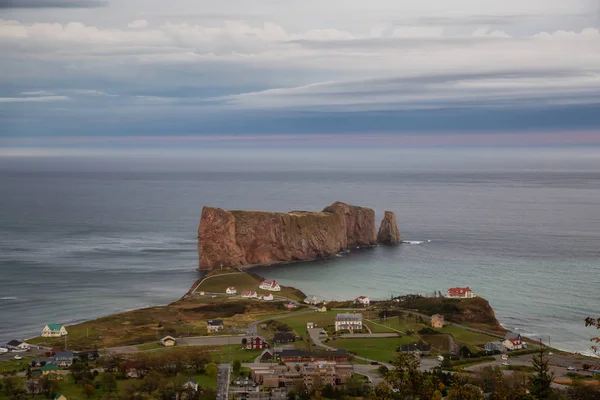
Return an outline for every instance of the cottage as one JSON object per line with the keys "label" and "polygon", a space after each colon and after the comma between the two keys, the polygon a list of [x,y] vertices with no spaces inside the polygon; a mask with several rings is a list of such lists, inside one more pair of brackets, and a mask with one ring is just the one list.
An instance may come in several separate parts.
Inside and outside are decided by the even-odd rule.
{"label": "cottage", "polygon": [[67,400],[67,396],[66,398],[65,396],[61,394],[57,394],[54,398],[54,400]]}
{"label": "cottage", "polygon": [[266,349],[260,354],[259,358],[260,362],[270,362],[274,359],[274,355],[272,350],[268,349]]}
{"label": "cottage", "polygon": [[323,306],[316,309],[317,312],[321,312],[323,313],[327,312],[327,310],[326,306]]}
{"label": "cottage", "polygon": [[443,328],[445,324],[444,317],[444,316],[439,314],[435,314],[431,316],[431,324],[432,328]]}
{"label": "cottage", "polygon": [[370,305],[370,300],[368,297],[364,296],[360,296],[355,299],[355,303],[365,306],[365,307]]}
{"label": "cottage", "polygon": [[126,377],[135,379],[140,377],[140,373],[138,371],[140,364],[137,360],[126,359],[124,363],[124,369]]}
{"label": "cottage", "polygon": [[160,344],[166,347],[171,347],[176,345],[176,339],[171,336],[165,336],[160,340]]}
{"label": "cottage", "polygon": [[304,299],[304,303],[310,305],[315,305],[319,303],[319,299],[315,296],[309,296]]}
{"label": "cottage", "polygon": [[355,331],[360,331],[362,328],[362,314],[358,313],[341,313],[336,315],[335,322],[335,330],[338,331],[344,330]]}
{"label": "cottage", "polygon": [[233,286],[231,286],[226,289],[226,294],[228,294],[232,295],[237,293],[237,291],[235,287]]}
{"label": "cottage", "polygon": [[457,287],[448,289],[446,297],[451,298],[472,298],[476,297],[475,293],[468,287],[464,288]]}
{"label": "cottage", "polygon": [[258,296],[256,291],[244,291],[241,295],[242,298],[257,298]]}
{"label": "cottage", "polygon": [[274,280],[266,280],[260,283],[259,288],[261,289],[271,291],[281,291],[281,288],[279,284]]}
{"label": "cottage", "polygon": [[251,338],[248,342],[246,347],[247,349],[256,350],[261,350],[266,348],[269,346],[267,341],[263,338],[258,336]]}
{"label": "cottage", "polygon": [[295,303],[289,302],[284,304],[284,308],[286,308],[288,310],[293,310],[297,308],[297,305]]}
{"label": "cottage", "polygon": [[59,324],[47,324],[43,329],[41,333],[42,338],[43,337],[60,337],[64,336],[68,334],[67,331],[63,325]]}
{"label": "cottage", "polygon": [[264,293],[266,294],[262,295],[262,300],[269,301],[270,301],[274,300],[274,296],[270,293]]}
{"label": "cottage", "polygon": [[30,349],[30,347],[28,343],[22,342],[18,340],[11,340],[11,341],[7,343],[6,347],[14,351],[26,351]]}
{"label": "cottage", "polygon": [[210,320],[208,321],[207,322],[207,331],[210,333],[218,332],[224,329],[224,325],[222,320]]}
{"label": "cottage", "polygon": [[48,363],[41,367],[42,376],[43,375],[44,376],[48,375],[52,373],[57,373],[59,369],[57,365],[52,363]]}
{"label": "cottage", "polygon": [[523,349],[523,343],[520,339],[516,338],[508,338],[510,339],[505,339],[502,343],[507,350],[510,351],[518,350]]}
{"label": "cottage", "polygon": [[191,377],[183,384],[183,388],[186,389],[190,389],[196,391],[200,390],[199,389],[199,385],[197,381],[192,377]]}
{"label": "cottage", "polygon": [[57,366],[66,368],[72,366],[74,357],[73,352],[69,351],[60,351],[62,352],[57,352],[54,356],[54,362]]}
{"label": "cottage", "polygon": [[295,336],[293,332],[275,332],[274,336],[273,343],[279,344],[284,343],[290,343],[295,341]]}

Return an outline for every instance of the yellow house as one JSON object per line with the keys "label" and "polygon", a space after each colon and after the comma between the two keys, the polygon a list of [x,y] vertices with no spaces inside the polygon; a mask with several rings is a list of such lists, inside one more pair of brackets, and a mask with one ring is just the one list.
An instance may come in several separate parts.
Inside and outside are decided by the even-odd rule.
{"label": "yellow house", "polygon": [[166,347],[171,347],[176,345],[176,339],[170,336],[165,336],[160,340],[160,344]]}
{"label": "yellow house", "polygon": [[431,316],[431,324],[432,328],[443,328],[445,324],[443,316],[439,314],[435,314]]}
{"label": "yellow house", "polygon": [[63,325],[59,324],[47,324],[43,329],[41,333],[42,338],[43,337],[61,337],[67,335],[68,333],[66,329]]}
{"label": "yellow house", "polygon": [[67,399],[64,395],[58,394],[57,394],[54,399],[55,400],[67,400]]}
{"label": "yellow house", "polygon": [[318,313],[319,312],[327,312],[327,308],[325,306],[321,306],[323,307],[317,308]]}
{"label": "yellow house", "polygon": [[51,374],[58,373],[59,368],[58,367],[58,366],[52,363],[48,363],[41,367],[41,372],[43,376],[45,376]]}

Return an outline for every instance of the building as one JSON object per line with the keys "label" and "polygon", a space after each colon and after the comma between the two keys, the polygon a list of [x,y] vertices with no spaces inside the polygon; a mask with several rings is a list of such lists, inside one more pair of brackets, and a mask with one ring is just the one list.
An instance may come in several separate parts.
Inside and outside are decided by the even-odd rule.
{"label": "building", "polygon": [[354,331],[358,331],[362,330],[362,314],[358,313],[341,313],[336,315],[335,322],[335,330],[338,331],[345,330]]}
{"label": "building", "polygon": [[507,338],[509,339],[505,339],[502,343],[505,348],[509,351],[519,350],[523,349],[523,342],[518,338]]}
{"label": "building", "polygon": [[259,358],[260,362],[270,362],[274,360],[274,356],[273,351],[269,349],[265,349],[260,355]]}
{"label": "building", "polygon": [[140,372],[139,374],[138,369],[140,369],[140,365],[139,361],[136,360],[126,359],[124,363],[124,369],[126,377],[135,379],[140,377]]}
{"label": "building", "polygon": [[432,328],[443,328],[445,325],[444,316],[439,314],[435,314],[431,316],[431,324]]}
{"label": "building", "polygon": [[472,298],[476,297],[475,293],[468,287],[464,288],[457,287],[448,289],[446,297],[451,298]]}
{"label": "building", "polygon": [[485,344],[484,349],[489,352],[493,353],[498,352],[505,352],[507,348],[503,345],[502,341],[496,341],[494,342],[489,342]]}
{"label": "building", "polygon": [[327,312],[327,310],[326,306],[323,305],[323,306],[316,309],[317,312],[323,312],[321,313]]}
{"label": "building", "polygon": [[64,336],[68,334],[67,331],[63,325],[57,324],[47,324],[43,329],[41,333],[42,338],[43,337],[60,337]]}
{"label": "building", "polygon": [[99,354],[98,350],[90,350],[86,351],[74,352],[74,358],[76,359],[85,361],[89,360],[91,361],[95,360],[99,358]]}
{"label": "building", "polygon": [[260,283],[259,288],[261,289],[271,291],[281,291],[281,288],[279,284],[274,280],[266,280]]}
{"label": "building", "polygon": [[426,344],[405,344],[400,346],[397,350],[397,351],[402,352],[413,353],[417,353],[425,355],[429,354],[431,350],[431,346]]}
{"label": "building", "polygon": [[210,333],[218,332],[223,330],[224,326],[223,321],[221,320],[208,320],[207,323],[207,331]]}
{"label": "building", "polygon": [[252,350],[261,350],[269,347],[269,344],[264,338],[257,336],[248,340],[246,348]]}
{"label": "building", "polygon": [[289,302],[284,304],[284,308],[286,308],[288,310],[293,310],[297,308],[297,305],[295,303]]}
{"label": "building", "polygon": [[258,296],[256,291],[244,291],[241,295],[242,298],[257,298]]}
{"label": "building", "polygon": [[299,370],[283,365],[279,365],[255,367],[251,369],[251,376],[253,380],[263,385],[263,387],[276,388],[290,388],[299,386],[300,384],[310,390],[315,385],[317,381],[322,385],[330,385],[334,387],[345,384],[351,376],[353,372],[353,366],[350,364],[345,364],[321,362],[315,362],[302,366]]}
{"label": "building", "polygon": [[275,332],[274,336],[273,343],[277,344],[286,343],[291,343],[295,341],[295,334],[292,332]]}
{"label": "building", "polygon": [[266,293],[260,297],[263,299],[261,300],[270,301],[274,300],[274,297],[272,293]]}
{"label": "building", "polygon": [[370,305],[370,300],[368,297],[364,296],[360,296],[355,299],[355,303],[365,306],[365,307]]}
{"label": "building", "polygon": [[160,340],[160,344],[166,347],[171,347],[176,345],[176,339],[171,336],[165,336]]}
{"label": "building", "polygon": [[303,302],[306,304],[311,305],[315,305],[319,303],[319,299],[315,296],[308,296],[310,297],[306,297]]}
{"label": "building", "polygon": [[66,368],[70,367],[73,363],[74,356],[73,352],[69,351],[62,351],[56,353],[53,358],[54,360],[54,364],[55,364],[60,367]]}
{"label": "building", "polygon": [[64,395],[60,394],[57,394],[54,398],[54,400],[67,400],[67,399]]}
{"label": "building", "polygon": [[39,368],[49,363],[53,363],[55,358],[49,357],[45,358],[40,358],[32,359],[30,365],[30,366],[35,368]]}
{"label": "building", "polygon": [[42,367],[41,368],[42,375],[45,376],[54,373],[58,373],[59,368],[58,367],[56,364],[51,363],[47,363]]}
{"label": "building", "polygon": [[228,294],[232,295],[237,293],[237,291],[235,287],[233,286],[231,286],[226,289],[226,294]]}
{"label": "building", "polygon": [[314,327],[314,323],[312,322],[307,322],[307,329],[313,329]]}
{"label": "building", "polygon": [[18,340],[11,340],[11,341],[7,343],[6,347],[11,350],[16,351],[26,351],[30,349],[30,347],[28,343],[22,342]]}
{"label": "building", "polygon": [[350,355],[345,349],[338,349],[334,351],[323,350],[309,351],[294,349],[286,350],[288,349],[280,351],[279,356],[280,360],[284,362],[294,362],[299,363],[321,361],[349,362]]}
{"label": "building", "polygon": [[183,388],[187,389],[191,389],[195,391],[198,391],[199,387],[199,385],[197,381],[192,377],[191,377],[183,384]]}

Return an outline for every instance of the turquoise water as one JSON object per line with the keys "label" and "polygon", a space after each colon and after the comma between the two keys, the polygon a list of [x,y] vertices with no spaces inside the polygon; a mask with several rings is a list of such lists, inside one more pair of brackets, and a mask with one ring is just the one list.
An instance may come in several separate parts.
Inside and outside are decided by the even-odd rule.
{"label": "turquoise water", "polygon": [[227,208],[284,211],[299,209],[318,210],[337,200],[374,208],[379,221],[385,209],[395,211],[403,238],[415,244],[359,250],[330,260],[256,269],[257,273],[327,299],[345,299],[365,295],[376,299],[408,293],[428,293],[454,286],[468,286],[489,300],[502,324],[566,350],[587,352],[593,331],[584,327],[584,317],[600,315],[600,167],[595,158],[575,167],[549,159],[532,167],[529,156],[504,165],[499,155],[492,164],[479,158],[470,165],[440,161],[434,166],[405,164],[403,158],[387,155],[370,163],[341,155],[334,162],[322,163],[315,156],[308,165],[303,158],[266,157],[248,167],[237,158],[215,164],[186,160],[164,165],[157,161],[113,160],[0,159],[0,289],[0,341],[33,336],[49,322],[69,323],[134,308],[167,303],[180,297],[197,277],[196,229],[203,204]]}

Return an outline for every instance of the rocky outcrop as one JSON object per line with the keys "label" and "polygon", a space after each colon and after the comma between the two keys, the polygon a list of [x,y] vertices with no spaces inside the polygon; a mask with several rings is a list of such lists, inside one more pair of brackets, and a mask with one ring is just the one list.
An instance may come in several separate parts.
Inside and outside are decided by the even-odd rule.
{"label": "rocky outcrop", "polygon": [[353,206],[338,201],[320,212],[312,212],[294,211],[286,213],[255,211],[229,211],[212,207],[203,207],[198,233],[199,268],[204,269],[242,267],[250,265],[318,259],[331,256],[345,249],[376,244],[375,215],[372,209]]}
{"label": "rocky outcrop", "polygon": [[394,245],[399,244],[403,241],[399,230],[397,224],[396,217],[394,213],[390,211],[385,211],[384,217],[381,223],[377,236],[377,242],[383,244]]}

